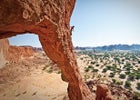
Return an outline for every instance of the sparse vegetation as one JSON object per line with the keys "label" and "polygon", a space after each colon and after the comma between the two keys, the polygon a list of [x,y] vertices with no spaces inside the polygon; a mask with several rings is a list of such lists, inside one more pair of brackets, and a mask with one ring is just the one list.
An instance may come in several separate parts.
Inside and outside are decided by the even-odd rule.
{"label": "sparse vegetation", "polygon": [[138,83],[137,84],[137,89],[140,90],[140,82]]}
{"label": "sparse vegetation", "polygon": [[123,83],[123,81],[117,81],[116,84],[118,85],[122,85]]}
{"label": "sparse vegetation", "polygon": [[140,93],[135,91],[133,92],[134,96],[134,100],[139,100],[140,94]]}
{"label": "sparse vegetation", "polygon": [[126,81],[125,84],[125,88],[126,88],[130,89],[131,87],[131,83],[128,81]]}
{"label": "sparse vegetation", "polygon": [[122,79],[125,79],[126,77],[126,75],[124,74],[120,74],[120,76],[118,76]]}
{"label": "sparse vegetation", "polygon": [[107,72],[107,68],[104,68],[102,72],[104,73]]}
{"label": "sparse vegetation", "polygon": [[90,70],[90,68],[86,67],[85,68],[85,72],[89,72]]}
{"label": "sparse vegetation", "polygon": [[46,70],[50,65],[48,64],[44,66],[42,70]]}
{"label": "sparse vegetation", "polygon": [[109,77],[114,77],[115,75],[115,73],[110,73]]}
{"label": "sparse vegetation", "polygon": [[116,79],[112,79],[112,81],[115,85],[116,82]]}
{"label": "sparse vegetation", "polygon": [[[107,82],[105,81],[111,82],[117,85],[121,85],[129,90],[133,90],[134,87],[130,86],[136,81],[138,81],[139,84],[140,82],[140,67],[139,69],[140,63],[140,52],[120,52],[116,51],[106,52],[102,52],[92,53],[92,51],[87,51],[83,53],[85,54],[83,55],[89,55],[84,57],[83,56],[83,60],[87,65],[88,66],[84,68],[85,72],[89,74],[88,75],[91,75],[91,77],[89,76],[89,79],[94,79],[98,78],[99,79],[103,81],[101,82]],[[137,83],[137,90],[140,91],[139,89],[139,85]]]}
{"label": "sparse vegetation", "polygon": [[94,72],[98,72],[100,70],[96,69],[91,70]]}

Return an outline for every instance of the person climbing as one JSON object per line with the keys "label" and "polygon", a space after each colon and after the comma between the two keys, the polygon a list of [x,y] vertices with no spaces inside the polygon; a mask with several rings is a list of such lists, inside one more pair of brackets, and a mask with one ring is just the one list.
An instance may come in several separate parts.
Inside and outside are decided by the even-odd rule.
{"label": "person climbing", "polygon": [[74,26],[71,26],[70,31],[72,36],[72,32],[74,31]]}
{"label": "person climbing", "polygon": [[74,26],[71,26],[70,32],[71,30],[71,32],[74,31]]}

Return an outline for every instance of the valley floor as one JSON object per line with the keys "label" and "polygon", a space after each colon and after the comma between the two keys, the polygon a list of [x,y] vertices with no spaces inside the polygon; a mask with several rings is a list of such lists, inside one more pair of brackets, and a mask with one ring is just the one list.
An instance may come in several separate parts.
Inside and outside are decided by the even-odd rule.
{"label": "valley floor", "polygon": [[[30,58],[19,61],[19,63],[7,64],[5,67],[0,70],[0,100],[65,100],[68,98],[67,95],[67,83],[63,82],[61,79],[61,74],[55,73],[46,73],[45,70],[41,70],[43,69],[45,65],[49,63],[49,60],[46,60],[47,58],[32,57]],[[39,56],[38,54],[37,56]]]}

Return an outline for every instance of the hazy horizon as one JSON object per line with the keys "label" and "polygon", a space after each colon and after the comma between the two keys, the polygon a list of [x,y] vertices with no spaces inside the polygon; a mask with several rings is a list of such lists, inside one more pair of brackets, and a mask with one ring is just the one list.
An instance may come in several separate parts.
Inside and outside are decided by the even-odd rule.
{"label": "hazy horizon", "polygon": [[[92,47],[108,45],[117,44],[126,44],[130,45],[135,44],[140,44],[140,1],[136,0],[130,1],[132,0],[86,0],[88,1],[77,0],[75,7],[75,8],[72,15],[70,24],[75,26],[74,33],[73,31],[72,37],[73,45],[75,46],[79,46],[83,47],[92,46]],[[14,45],[29,45],[37,47],[41,47],[40,43],[37,36],[32,34],[30,35],[26,34],[26,35],[19,36],[17,37],[13,37],[9,39],[11,44]]]}

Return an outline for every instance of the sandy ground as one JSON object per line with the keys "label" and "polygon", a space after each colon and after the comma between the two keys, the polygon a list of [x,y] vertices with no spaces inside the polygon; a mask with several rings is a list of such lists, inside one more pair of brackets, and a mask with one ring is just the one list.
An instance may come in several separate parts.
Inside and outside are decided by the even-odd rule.
{"label": "sandy ground", "polygon": [[[63,100],[64,97],[67,93],[66,88],[67,90],[67,84],[62,81],[60,75],[54,73],[50,74],[44,72],[44,73],[33,74],[30,76],[25,77],[19,81],[18,81],[14,83],[8,84],[8,86],[3,86],[6,89],[1,90],[0,95],[0,100]],[[1,87],[2,88],[2,84]]]}
{"label": "sandy ground", "polygon": [[[2,70],[1,68],[0,73],[0,100],[66,100],[68,99],[67,94],[67,83],[61,80],[61,74],[52,73],[48,73],[42,70],[43,65],[44,67],[45,59],[43,60],[39,59],[41,58],[33,59],[35,58],[30,58],[30,59],[23,61],[18,64],[12,64],[8,66],[4,67],[6,68]],[[35,63],[33,63],[33,62],[37,62]],[[31,60],[32,62],[31,64]]]}

